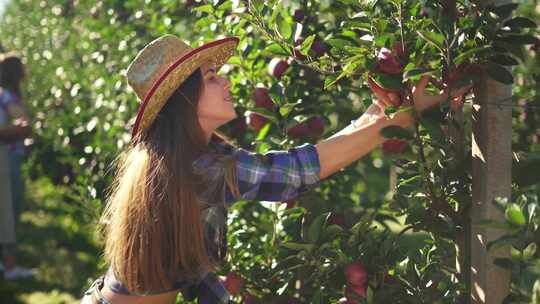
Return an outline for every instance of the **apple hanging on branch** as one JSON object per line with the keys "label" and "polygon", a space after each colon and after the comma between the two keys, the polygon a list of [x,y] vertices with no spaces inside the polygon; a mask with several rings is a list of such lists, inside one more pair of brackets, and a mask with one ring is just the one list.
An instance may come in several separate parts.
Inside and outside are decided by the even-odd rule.
{"label": "apple hanging on branch", "polygon": [[265,117],[261,115],[254,112],[250,112],[246,118],[246,124],[251,128],[258,132],[260,130],[265,126],[268,121],[269,120]]}
{"label": "apple hanging on branch", "polygon": [[263,87],[257,87],[253,92],[252,96],[256,106],[264,108],[271,110],[275,110],[276,106],[270,96],[269,93],[268,89]]}
{"label": "apple hanging on branch", "polygon": [[268,66],[268,71],[270,75],[279,80],[289,67],[289,62],[286,60],[276,57],[270,61],[270,62]]}
{"label": "apple hanging on branch", "polygon": [[367,269],[361,261],[356,261],[351,263],[346,266],[344,272],[347,284],[345,292],[345,296],[347,300],[353,302],[351,303],[356,303],[356,300],[362,298],[366,297],[367,291],[367,287],[369,279]]}
{"label": "apple hanging on branch", "polygon": [[403,65],[406,56],[401,43],[396,43],[393,48],[393,50],[386,48],[382,48],[377,55],[377,62],[373,70],[368,73],[368,84],[370,88],[377,97],[391,102],[393,106],[398,107],[402,105],[404,97],[401,91],[403,87],[402,82]]}
{"label": "apple hanging on branch", "polygon": [[408,143],[406,140],[396,139],[387,139],[382,145],[382,151],[386,154],[401,154],[407,147]]}
{"label": "apple hanging on branch", "polygon": [[291,138],[299,138],[309,136],[315,138],[321,137],[324,132],[325,128],[325,123],[323,118],[319,116],[314,116],[309,118],[302,122],[297,123],[291,127],[287,128],[286,134]]}
{"label": "apple hanging on branch", "polygon": [[234,272],[229,272],[231,273],[228,273],[223,281],[223,284],[229,293],[233,295],[237,295],[240,294],[244,285],[244,279],[238,274]]}

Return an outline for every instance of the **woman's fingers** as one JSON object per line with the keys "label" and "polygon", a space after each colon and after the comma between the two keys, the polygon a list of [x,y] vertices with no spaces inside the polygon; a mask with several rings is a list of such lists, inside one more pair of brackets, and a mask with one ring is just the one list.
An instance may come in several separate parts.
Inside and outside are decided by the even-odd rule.
{"label": "woman's fingers", "polygon": [[388,94],[388,98],[392,105],[397,105],[401,104],[401,99],[399,94],[397,93],[391,92],[389,93]]}
{"label": "woman's fingers", "polygon": [[383,108],[388,105],[389,105],[390,101],[388,96],[387,93],[380,89],[373,81],[374,80],[369,79],[368,81],[368,85],[369,85],[371,90],[375,95],[378,98],[376,99],[379,103],[379,106],[383,107]]}
{"label": "woman's fingers", "polygon": [[425,89],[431,78],[431,76],[429,75],[424,75],[415,85],[412,90],[414,95],[424,95],[424,93]]}
{"label": "woman's fingers", "polygon": [[452,97],[459,97],[465,95],[473,86],[473,84],[469,84],[471,85],[467,85],[460,88],[452,91]]}

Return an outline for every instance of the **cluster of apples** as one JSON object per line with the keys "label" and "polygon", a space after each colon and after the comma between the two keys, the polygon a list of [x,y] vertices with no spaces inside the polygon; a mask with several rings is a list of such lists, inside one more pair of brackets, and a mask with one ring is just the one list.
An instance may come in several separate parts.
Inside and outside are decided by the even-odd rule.
{"label": "cluster of apples", "polygon": [[[323,118],[319,116],[312,116],[304,121],[296,124],[287,129],[287,135],[291,138],[299,138],[307,136],[315,137],[315,138],[319,137],[324,133],[325,127],[325,122]],[[273,112],[277,110],[277,105],[272,101],[267,88],[261,87],[256,87],[252,96],[256,106],[267,109]],[[258,113],[252,112],[246,117],[245,124],[246,124],[257,132],[268,123],[268,119]],[[235,129],[243,128],[243,127],[241,122],[236,122]]]}
{"label": "cluster of apples", "polygon": [[[403,62],[405,61],[406,57],[402,44],[399,42],[394,45],[393,50],[386,48],[382,48],[379,52],[377,58],[377,64],[375,68],[375,72],[383,74],[394,75],[399,75],[403,73]],[[368,78],[368,84],[370,88],[376,95],[389,101],[396,107],[400,107],[403,102],[403,97],[400,91],[381,87],[373,80],[371,71]],[[398,139],[387,139],[382,145],[382,151],[386,154],[401,154],[406,148],[408,143],[406,141]]]}
{"label": "cluster of apples", "polygon": [[368,281],[368,273],[366,268],[361,261],[356,261],[348,265],[347,265],[344,271],[346,279],[347,285],[345,292],[345,298],[338,303],[345,304],[358,304],[360,299],[366,297]]}

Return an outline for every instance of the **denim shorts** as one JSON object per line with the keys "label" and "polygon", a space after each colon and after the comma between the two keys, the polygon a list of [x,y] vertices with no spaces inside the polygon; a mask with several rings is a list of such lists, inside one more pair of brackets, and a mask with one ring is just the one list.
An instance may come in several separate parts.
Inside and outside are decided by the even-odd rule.
{"label": "denim shorts", "polygon": [[104,280],[105,276],[103,275],[102,275],[92,283],[92,285],[85,292],[80,304],[110,304],[103,296],[101,293],[101,289],[103,288],[104,284]]}

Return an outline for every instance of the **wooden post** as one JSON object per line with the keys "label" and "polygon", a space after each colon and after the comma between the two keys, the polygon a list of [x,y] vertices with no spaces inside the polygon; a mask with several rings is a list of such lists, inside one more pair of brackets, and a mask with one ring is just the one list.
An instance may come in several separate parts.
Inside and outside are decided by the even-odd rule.
{"label": "wooden post", "polygon": [[[511,272],[492,263],[495,257],[510,257],[510,248],[506,247],[487,252],[486,247],[488,243],[500,237],[504,231],[489,228],[481,228],[474,224],[485,219],[504,221],[504,214],[495,207],[492,202],[496,197],[511,198],[511,166],[512,162],[511,149],[512,123],[512,108],[507,106],[499,106],[487,103],[497,103],[512,104],[512,85],[505,85],[483,75],[475,89],[475,98],[472,111],[473,120],[472,149],[472,176],[473,180],[472,189],[472,204],[470,212],[472,223],[470,236],[471,254],[471,266],[470,270],[471,286],[471,303],[501,303],[509,292]],[[494,1],[498,4],[505,3],[509,1]]]}

